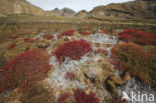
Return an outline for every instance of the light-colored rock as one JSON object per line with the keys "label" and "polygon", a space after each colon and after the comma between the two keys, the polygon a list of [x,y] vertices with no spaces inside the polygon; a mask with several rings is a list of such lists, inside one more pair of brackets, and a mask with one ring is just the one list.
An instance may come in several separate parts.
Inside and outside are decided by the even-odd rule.
{"label": "light-colored rock", "polygon": [[111,100],[112,99],[108,96],[105,96],[105,100],[106,102],[110,102]]}
{"label": "light-colored rock", "polygon": [[85,82],[86,78],[82,72],[77,72],[77,80],[81,82],[79,83],[85,84]]}

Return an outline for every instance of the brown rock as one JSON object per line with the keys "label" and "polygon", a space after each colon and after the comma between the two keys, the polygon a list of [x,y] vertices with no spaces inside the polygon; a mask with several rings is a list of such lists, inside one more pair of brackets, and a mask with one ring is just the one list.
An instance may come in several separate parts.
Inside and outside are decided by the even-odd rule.
{"label": "brown rock", "polygon": [[96,47],[100,47],[100,43],[95,43]]}
{"label": "brown rock", "polygon": [[108,96],[105,96],[105,100],[106,102],[110,102],[111,100],[112,99]]}
{"label": "brown rock", "polygon": [[70,39],[66,37],[67,38],[62,39],[65,41],[69,41]]}
{"label": "brown rock", "polygon": [[117,76],[112,76],[111,75],[110,80],[112,80],[114,84],[122,86],[123,84],[124,86],[124,82],[122,78]]}
{"label": "brown rock", "polygon": [[126,81],[129,81],[131,78],[130,74],[127,72],[126,71],[124,78],[122,78]]}
{"label": "brown rock", "polygon": [[109,80],[107,80],[107,83],[109,87],[111,92],[114,93],[118,92],[117,91],[117,89],[113,81]]}

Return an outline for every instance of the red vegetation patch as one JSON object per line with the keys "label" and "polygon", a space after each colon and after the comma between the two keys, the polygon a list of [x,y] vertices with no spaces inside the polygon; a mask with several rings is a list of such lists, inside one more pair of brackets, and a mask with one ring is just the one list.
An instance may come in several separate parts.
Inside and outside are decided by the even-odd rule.
{"label": "red vegetation patch", "polygon": [[12,48],[16,47],[16,45],[17,44],[13,43],[9,46],[9,49],[14,49]]}
{"label": "red vegetation patch", "polygon": [[54,38],[52,35],[48,34],[44,36],[46,37],[45,38],[49,40]]}
{"label": "red vegetation patch", "polygon": [[103,31],[104,34],[110,34],[110,31]]}
{"label": "red vegetation patch", "polygon": [[65,93],[61,95],[58,100],[59,103],[66,103],[67,99],[72,96],[72,95],[68,93]]}
{"label": "red vegetation patch", "polygon": [[76,91],[74,94],[75,99],[77,103],[99,103],[100,100],[96,97],[94,93],[90,93],[89,95],[86,94],[84,90],[79,89],[77,90]]}
{"label": "red vegetation patch", "polygon": [[0,92],[3,92],[15,89],[17,87],[19,87],[19,90],[22,92],[26,92],[32,88],[37,82],[37,81],[41,80],[48,75],[46,74],[50,69],[49,60],[49,56],[47,52],[45,50],[41,49],[34,49],[34,50],[23,53],[16,57],[5,65],[5,66],[1,68],[2,71],[0,75]]}
{"label": "red vegetation patch", "polygon": [[151,34],[147,32],[139,30],[132,29],[129,29],[125,30],[126,31],[120,33],[120,35],[119,39],[124,41],[127,42],[131,42],[144,45],[149,45],[150,44],[155,45],[156,43],[156,34]]}
{"label": "red vegetation patch", "polygon": [[154,61],[156,60],[155,56],[153,56],[145,51],[145,50],[138,45],[133,43],[126,43],[124,44],[119,44],[115,46],[112,50],[112,58],[111,63],[113,63],[117,68],[121,70],[130,72],[130,73],[144,82],[149,82],[151,79],[152,71],[156,71],[155,70],[154,64],[155,65]]}
{"label": "red vegetation patch", "polygon": [[67,36],[73,36],[75,31],[73,30],[68,30],[70,31],[66,31],[60,34]]}
{"label": "red vegetation patch", "polygon": [[57,35],[58,40],[59,39],[63,39],[63,36],[61,35]]}
{"label": "red vegetation patch", "polygon": [[80,33],[80,34],[84,35],[88,35],[92,34],[87,31],[83,31],[81,32]]}
{"label": "red vegetation patch", "polygon": [[17,36],[13,36],[10,38],[15,39],[20,38]]}
{"label": "red vegetation patch", "polygon": [[61,64],[65,59],[67,57],[71,57],[69,58],[76,60],[74,59],[79,60],[80,60],[83,55],[89,52],[92,52],[92,49],[90,43],[84,40],[74,40],[76,41],[72,41],[66,42],[60,46],[59,46],[55,52],[55,53],[57,57],[57,58],[60,62]]}
{"label": "red vegetation patch", "polygon": [[97,48],[99,49],[95,50],[95,53],[99,53],[104,52],[106,51],[102,48]]}
{"label": "red vegetation patch", "polygon": [[30,38],[25,38],[24,41],[27,42],[32,43],[36,40],[34,40]]}
{"label": "red vegetation patch", "polygon": [[76,76],[74,72],[68,72],[65,74],[65,78],[71,80],[75,80],[76,78]]}

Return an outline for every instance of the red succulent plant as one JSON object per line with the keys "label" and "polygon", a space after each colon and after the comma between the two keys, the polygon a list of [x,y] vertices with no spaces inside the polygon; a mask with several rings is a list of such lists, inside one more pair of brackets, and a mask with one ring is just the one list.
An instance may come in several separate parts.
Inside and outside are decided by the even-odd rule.
{"label": "red succulent plant", "polygon": [[59,39],[62,39],[64,37],[61,35],[57,35],[58,40]]}
{"label": "red succulent plant", "polygon": [[125,31],[120,33],[120,35],[119,39],[124,41],[127,42],[131,42],[143,45],[151,45],[149,44],[154,45],[156,44],[156,34],[152,34],[141,30],[129,29],[128,29],[126,30]]}
{"label": "red succulent plant", "polygon": [[17,36],[13,36],[10,38],[16,39],[20,37]]}
{"label": "red succulent plant", "polygon": [[72,96],[72,95],[68,93],[63,93],[65,94],[60,94],[62,95],[58,98],[58,102],[61,103],[66,103],[67,99]]}
{"label": "red succulent plant", "polygon": [[74,97],[77,103],[99,103],[100,101],[96,96],[94,93],[90,93],[89,95],[86,94],[84,90],[79,89],[78,88],[74,94]]}
{"label": "red succulent plant", "polygon": [[73,30],[70,30],[66,31],[60,34],[67,36],[73,36],[75,31]]}
{"label": "red succulent plant", "polygon": [[92,52],[92,49],[90,43],[84,40],[74,40],[76,41],[72,41],[66,42],[60,46],[59,46],[55,52],[57,58],[60,62],[61,64],[65,59],[67,57],[71,57],[69,58],[76,60],[74,59],[79,60],[80,60],[83,55],[89,52]]}
{"label": "red succulent plant", "polygon": [[24,41],[27,42],[32,43],[36,40],[34,40],[30,38],[25,38]]}
{"label": "red succulent plant", "polygon": [[9,46],[9,49],[14,49],[12,48],[16,47],[16,45],[17,44],[13,43]]}
{"label": "red succulent plant", "polygon": [[15,89],[15,88],[19,87],[19,90],[23,92],[27,92],[29,90],[34,86],[37,81],[41,80],[48,75],[46,74],[50,69],[49,60],[49,56],[45,49],[35,49],[31,51],[25,51],[27,52],[23,53],[16,57],[5,65],[4,67],[0,68],[1,69],[0,78],[0,92],[3,92]]}
{"label": "red succulent plant", "polygon": [[110,34],[110,31],[103,31],[104,34]]}
{"label": "red succulent plant", "polygon": [[85,35],[89,35],[92,34],[87,31],[81,31],[80,34]]}
{"label": "red succulent plant", "polygon": [[54,38],[52,35],[48,34],[44,36],[46,37],[45,38],[49,40]]}
{"label": "red succulent plant", "polygon": [[76,78],[76,76],[74,72],[68,72],[65,74],[65,78],[71,80],[75,80]]}

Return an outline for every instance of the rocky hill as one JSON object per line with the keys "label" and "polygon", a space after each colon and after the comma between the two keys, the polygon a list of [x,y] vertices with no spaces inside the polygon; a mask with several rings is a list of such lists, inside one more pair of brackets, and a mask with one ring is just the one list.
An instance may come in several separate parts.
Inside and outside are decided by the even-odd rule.
{"label": "rocky hill", "polygon": [[46,13],[45,11],[40,8],[35,6],[31,4],[25,0],[0,0],[0,13],[1,17],[3,15],[20,14],[25,14],[40,15],[45,15]]}
{"label": "rocky hill", "polygon": [[156,22],[156,2],[152,0],[138,0],[122,3],[114,3],[104,6],[100,6],[96,7],[92,10],[89,12],[83,10],[77,13],[71,9],[67,8],[64,8],[60,10],[57,8],[53,10],[49,11],[42,10],[42,9],[38,7],[31,4],[25,0],[0,0],[0,16],[10,15],[15,14],[27,14],[45,16],[55,16],[53,17],[60,16],[66,18],[81,18],[95,19],[105,21],[111,21],[109,22],[118,21],[116,22],[125,21],[130,21],[153,22],[151,23]]}
{"label": "rocky hill", "polygon": [[132,1],[123,3],[114,3],[104,6],[100,6],[96,7],[88,13],[87,17],[93,19],[103,20],[110,21],[122,21],[120,20],[125,21],[129,20],[136,21],[141,21],[139,20],[146,21],[148,19],[149,22],[149,19],[153,19],[152,20],[156,18],[156,2],[151,0],[146,1],[146,0],[142,1],[144,0],[134,0],[136,1]]}
{"label": "rocky hill", "polygon": [[55,8],[55,9],[51,11],[51,12],[55,14],[63,17],[68,18],[74,17],[75,14],[76,16],[76,12],[71,9],[67,8],[64,8],[60,10],[57,8]]}
{"label": "rocky hill", "polygon": [[79,12],[73,17],[80,18],[84,18],[88,16],[89,14],[90,13],[85,10],[83,10]]}

